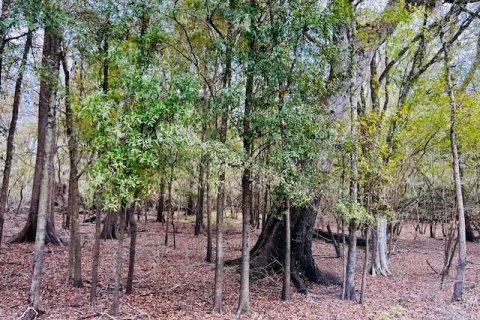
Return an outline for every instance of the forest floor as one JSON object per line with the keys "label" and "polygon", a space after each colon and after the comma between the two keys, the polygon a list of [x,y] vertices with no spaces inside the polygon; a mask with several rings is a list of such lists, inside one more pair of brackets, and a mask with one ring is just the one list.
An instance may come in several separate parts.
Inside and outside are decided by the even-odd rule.
{"label": "forest floor", "polygon": [[[326,287],[309,284],[310,295],[293,294],[291,302],[280,302],[281,281],[279,276],[272,276],[254,282],[251,286],[251,300],[252,314],[245,319],[401,319],[480,319],[480,243],[468,244],[468,264],[463,303],[450,303],[455,266],[452,266],[451,275],[441,288],[439,275],[434,273],[427,262],[440,271],[443,261],[443,239],[429,239],[427,234],[416,237],[411,226],[406,226],[397,244],[395,254],[391,256],[390,264],[393,277],[368,277],[365,305],[339,300],[340,287]],[[121,297],[121,319],[234,319],[239,290],[239,275],[234,267],[226,268],[224,288],[224,314],[220,316],[211,313],[213,298],[214,265],[205,262],[206,246],[206,236],[193,237],[193,224],[181,216],[176,237],[177,249],[173,248],[172,236],[169,246],[164,246],[165,225],[154,222],[153,213],[146,224],[143,220],[138,223],[137,251],[134,287],[134,294]],[[84,288],[73,289],[65,283],[68,254],[68,248],[48,245],[46,249],[43,284],[42,307],[45,312],[39,319],[113,319],[107,314],[111,308],[116,241],[111,240],[101,241],[101,254],[98,303],[93,307],[89,302],[89,294],[94,236],[94,224],[81,223],[83,252],[82,265]],[[0,256],[0,319],[17,319],[26,308],[32,268],[32,244],[2,245]],[[314,239],[313,250],[318,266],[341,275],[342,259],[335,259],[333,245]],[[225,250],[226,258],[239,257],[241,250],[240,223],[227,218]],[[19,213],[18,217],[8,216],[6,220],[6,240],[22,227],[26,216]],[[357,265],[357,287],[360,288],[361,268],[363,261],[364,249],[359,249]],[[126,279],[129,241],[127,237],[124,248],[125,266],[124,271]],[[68,239],[67,231],[57,228],[64,239]],[[260,232],[256,229],[252,244]]]}

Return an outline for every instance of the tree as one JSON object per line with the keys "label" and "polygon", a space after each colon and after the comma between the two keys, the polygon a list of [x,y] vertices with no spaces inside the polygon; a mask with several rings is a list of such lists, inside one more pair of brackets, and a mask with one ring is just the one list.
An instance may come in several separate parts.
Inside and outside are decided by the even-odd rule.
{"label": "tree", "polygon": [[[29,30],[26,40],[15,85],[12,109],[12,115],[9,127],[7,141],[7,147],[3,172],[2,186],[0,192],[0,246],[3,238],[4,215],[7,210],[6,206],[8,194],[10,177],[11,173],[13,156],[15,135],[17,124],[20,103],[21,101],[21,93],[23,78],[28,57],[32,44],[33,33]],[[5,1],[1,6],[6,6]]]}
{"label": "tree", "polygon": [[246,76],[244,109],[243,122],[243,131],[242,135],[245,160],[242,176],[242,246],[241,269],[241,275],[239,304],[237,310],[237,315],[246,314],[250,312],[249,298],[250,292],[249,286],[250,280],[250,221],[252,213],[252,174],[249,161],[252,154],[253,141],[252,122],[252,113],[254,110],[254,85],[255,69],[254,69],[256,50],[256,32],[257,34],[256,23],[257,5],[256,0],[251,0],[249,3],[251,13],[249,17],[251,33],[248,37],[248,49],[245,76]]}
{"label": "tree", "polygon": [[[59,37],[55,19],[49,15],[56,9],[48,6],[44,9],[47,16],[45,23],[46,35],[44,39],[44,45],[42,55],[42,70],[40,82],[39,107],[38,112],[37,148],[31,200],[29,213],[27,222],[23,228],[14,238],[10,240],[11,243],[26,242],[34,242],[36,238],[36,230],[38,211],[38,204],[40,195],[41,177],[43,168],[44,154],[48,152],[54,152],[54,150],[45,150],[45,144],[47,132],[48,114],[55,90],[58,76],[59,62],[58,56],[59,52]],[[55,232],[51,221],[47,218],[45,242],[60,245],[62,241]]]}
{"label": "tree", "polygon": [[165,179],[163,175],[162,176],[160,182],[160,188],[159,197],[157,205],[157,214],[156,221],[159,222],[164,223],[165,221],[164,213],[165,207]]}
{"label": "tree", "polygon": [[454,90],[451,73],[450,64],[449,45],[445,42],[443,33],[441,33],[440,38],[442,42],[444,57],[445,79],[446,89],[449,99],[451,111],[450,122],[450,135],[449,133],[451,148],[452,162],[455,191],[456,206],[458,218],[458,246],[459,250],[458,257],[457,273],[454,286],[452,301],[461,301],[463,290],[467,257],[466,246],[465,217],[460,170],[457,139],[457,103]]}
{"label": "tree", "polygon": [[82,287],[81,266],[81,243],[79,228],[78,213],[79,209],[78,202],[79,195],[78,184],[79,175],[77,166],[78,160],[78,149],[76,132],[74,124],[73,112],[71,104],[70,87],[70,71],[68,65],[66,53],[66,48],[64,47],[61,54],[61,62],[64,75],[65,89],[65,113],[69,155],[69,164],[70,168],[69,177],[68,203],[66,216],[71,218],[70,229],[69,256],[69,262],[68,281],[72,282],[74,287]]}
{"label": "tree", "polygon": [[[23,316],[23,319],[35,319],[40,310],[42,276],[44,257],[44,246],[47,241],[48,231],[48,223],[47,216],[50,209],[49,204],[49,196],[51,192],[49,188],[49,173],[51,163],[48,158],[52,148],[54,139],[54,125],[55,119],[54,114],[52,82],[40,91],[40,101],[44,100],[48,101],[46,108],[47,114],[44,141],[44,149],[41,153],[42,159],[40,160],[42,167],[39,175],[40,183],[39,188],[38,211],[35,224],[36,228],[35,236],[34,259],[34,265],[29,300],[29,306]],[[43,52],[45,59],[52,58],[58,47],[58,39],[56,39],[51,30],[46,29],[44,37],[44,47]]]}

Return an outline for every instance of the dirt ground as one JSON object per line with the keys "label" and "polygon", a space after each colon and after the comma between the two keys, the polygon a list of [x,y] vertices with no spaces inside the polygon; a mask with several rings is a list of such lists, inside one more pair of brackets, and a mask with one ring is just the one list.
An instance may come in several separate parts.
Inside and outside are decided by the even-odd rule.
{"label": "dirt ground", "polygon": [[[252,314],[244,319],[398,319],[480,319],[480,243],[468,244],[468,258],[467,275],[463,303],[450,303],[455,267],[451,271],[451,275],[441,288],[440,277],[427,265],[427,259],[436,270],[441,270],[443,258],[443,239],[430,239],[425,235],[414,237],[413,228],[406,226],[390,261],[393,277],[368,277],[365,305],[339,300],[340,287],[326,287],[309,284],[309,295],[294,294],[290,302],[280,302],[281,281],[279,277],[272,276],[252,283],[251,302]],[[205,262],[206,246],[206,236],[193,237],[193,224],[181,217],[178,225],[177,248],[163,245],[165,228],[162,224],[154,222],[153,212],[146,224],[143,220],[139,223],[134,289],[133,295],[123,295],[121,299],[121,319],[235,319],[235,308],[238,300],[239,276],[235,268],[227,268],[224,286],[224,312],[221,316],[212,314],[213,296],[214,265]],[[73,289],[65,283],[66,276],[68,252],[66,247],[47,246],[45,258],[42,303],[42,307],[45,312],[39,319],[112,319],[107,312],[111,309],[116,240],[101,241],[101,254],[98,303],[93,307],[89,302],[89,298],[94,228],[94,224],[81,224],[83,252],[82,269],[85,288]],[[0,255],[0,319],[17,319],[26,308],[32,268],[33,244],[2,245]],[[331,244],[315,240],[313,249],[318,266],[341,275],[342,259],[334,258],[334,250]],[[226,230],[225,254],[227,258],[239,257],[241,248],[240,224],[231,221]],[[22,227],[26,215],[6,216],[6,240]],[[357,263],[357,287],[359,290],[364,251],[360,248]],[[124,274],[126,279],[129,240],[126,238],[124,250],[125,263]],[[68,239],[68,233],[57,226],[63,238]],[[257,230],[254,239],[259,235]]]}

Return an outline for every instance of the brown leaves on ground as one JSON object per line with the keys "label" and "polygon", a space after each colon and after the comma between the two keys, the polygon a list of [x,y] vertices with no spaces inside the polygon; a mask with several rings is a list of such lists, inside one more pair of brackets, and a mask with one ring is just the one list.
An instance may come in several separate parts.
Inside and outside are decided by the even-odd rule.
{"label": "brown leaves on ground", "polygon": [[[439,276],[427,265],[427,259],[437,270],[441,269],[443,258],[443,240],[429,239],[423,235],[414,240],[414,234],[406,228],[397,245],[396,254],[391,257],[392,277],[368,277],[365,305],[339,300],[341,288],[337,287],[325,287],[309,284],[310,295],[293,294],[291,302],[280,302],[281,284],[279,276],[270,276],[251,284],[251,300],[252,314],[241,318],[256,319],[415,319],[480,319],[480,244],[469,244],[467,274],[463,303],[450,303],[456,258],[450,275],[441,289]],[[224,288],[224,315],[212,315],[213,295],[214,265],[204,262],[206,251],[206,239],[205,235],[193,237],[193,223],[181,220],[178,227],[177,248],[163,246],[165,226],[153,221],[153,215],[146,224],[139,221],[136,264],[133,294],[121,296],[121,319],[235,319],[235,308],[238,300],[239,276],[235,268],[226,268]],[[98,303],[93,307],[89,302],[89,298],[94,228],[94,224],[81,224],[82,244],[82,268],[84,288],[75,289],[66,284],[68,248],[47,245],[45,258],[42,301],[42,307],[45,312],[39,319],[112,319],[108,314],[112,303],[116,241],[109,240],[101,242],[101,257],[99,274]],[[26,308],[32,268],[32,244],[7,245],[3,244],[0,255],[0,319],[17,319]],[[319,267],[341,274],[343,260],[334,258],[333,245],[314,240],[314,253]],[[239,257],[241,248],[240,224],[227,226],[225,248],[227,258]],[[9,218],[7,222],[8,235],[12,235],[22,222]],[[359,249],[357,269],[357,289],[360,284],[363,249]],[[124,275],[126,280],[129,239],[125,243]],[[68,239],[67,233],[61,229],[62,238]]]}

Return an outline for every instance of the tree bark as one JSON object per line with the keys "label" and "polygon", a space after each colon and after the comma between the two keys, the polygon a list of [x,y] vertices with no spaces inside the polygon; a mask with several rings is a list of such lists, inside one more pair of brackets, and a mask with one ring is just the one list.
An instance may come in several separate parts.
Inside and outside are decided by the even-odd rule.
{"label": "tree bark", "polygon": [[357,224],[353,219],[349,224],[349,241],[348,246],[346,267],[345,278],[344,283],[345,281],[344,297],[342,298],[349,300],[355,300],[355,275],[356,263],[357,247],[356,242],[357,238],[356,233],[357,228]]}
{"label": "tree bark", "polygon": [[92,281],[90,291],[90,302],[94,304],[97,300],[97,294],[98,274],[100,251],[100,244],[101,222],[101,205],[98,196],[96,196],[95,203],[95,218],[96,216],[95,225],[95,239],[93,252],[92,263]]}
{"label": "tree bark", "polygon": [[186,215],[190,216],[195,214],[195,208],[193,192],[193,184],[194,186],[193,180],[190,180],[189,185],[189,190],[187,196],[187,202]]}
{"label": "tree bark", "polygon": [[53,134],[54,136],[52,145],[48,155],[48,161],[50,162],[49,169],[49,190],[51,190],[48,201],[49,215],[47,219],[50,223],[52,229],[55,231],[55,197],[56,193],[55,180],[55,167],[54,162],[55,156],[57,149],[57,133],[56,114],[56,110],[54,107],[54,115]]}
{"label": "tree bark", "polygon": [[100,239],[106,240],[111,239],[111,240],[116,239],[117,239],[117,219],[116,214],[112,214],[111,212],[108,212],[103,220],[103,226],[102,230],[100,234]]}
{"label": "tree bark", "polygon": [[168,236],[170,221],[170,219],[173,219],[173,209],[172,192],[173,178],[174,166],[175,165],[171,164],[170,171],[168,186],[168,211],[166,220],[165,233],[165,238],[164,243],[166,247],[168,244]]}
{"label": "tree bark", "polygon": [[120,300],[120,295],[122,283],[123,258],[123,244],[125,228],[125,215],[126,205],[122,205],[122,206],[118,212],[120,221],[119,232],[117,247],[116,257],[115,278],[115,286],[113,294],[112,316],[117,317],[119,316]]}
{"label": "tree bark", "polygon": [[133,290],[133,281],[135,261],[136,247],[137,227],[137,223],[134,217],[134,206],[128,206],[127,213],[129,221],[130,229],[130,238],[129,261],[129,265],[127,281],[126,290],[126,294],[131,294]]}
{"label": "tree bark", "polygon": [[[251,115],[253,111],[254,77],[253,59],[256,44],[255,35],[252,36],[249,42],[248,64],[246,73],[245,102],[243,120],[243,147],[245,155],[244,166],[242,178],[242,249],[241,276],[239,302],[237,310],[237,315],[242,315],[250,312],[249,298],[250,292],[249,286],[250,262],[249,246],[251,218],[252,212],[252,173],[250,167],[250,159],[252,151],[253,139],[253,135],[251,123]],[[255,17],[251,16],[252,29],[255,29],[254,23]],[[256,5],[255,0],[251,0],[250,4],[254,9]]]}
{"label": "tree bark", "polygon": [[284,268],[283,277],[282,296],[282,300],[286,301],[290,300],[291,294],[290,290],[291,274],[291,237],[290,214],[290,204],[288,198],[286,200],[286,209],[283,215],[284,221],[285,235]]}
{"label": "tree bark", "polygon": [[[197,202],[197,207],[195,223],[194,235],[196,236],[200,235],[202,228],[204,224],[203,220],[204,212],[204,205],[205,183],[205,157],[202,150],[202,152],[199,167],[199,174]],[[206,133],[206,125],[204,125],[202,129],[202,142],[204,141],[204,137]]]}
{"label": "tree bark", "polygon": [[[29,31],[25,44],[15,85],[12,109],[12,115],[9,127],[7,139],[7,145],[4,168],[3,172],[2,185],[0,193],[0,246],[1,246],[3,235],[4,219],[7,208],[6,206],[7,202],[12,164],[15,136],[18,117],[20,103],[21,101],[21,92],[25,68],[32,43],[32,32]],[[3,6],[6,5],[4,1]]]}
{"label": "tree bark", "polygon": [[163,223],[165,222],[165,218],[163,213],[165,208],[165,178],[162,176],[160,184],[160,192],[157,207],[157,214],[156,221],[159,222]]}
{"label": "tree bark", "polygon": [[68,190],[67,215],[70,219],[69,263],[68,267],[69,273],[69,281],[72,282],[74,287],[78,288],[82,287],[81,264],[81,242],[79,228],[79,213],[78,196],[79,192],[78,181],[78,170],[77,166],[78,158],[78,150],[76,133],[74,125],[73,112],[71,104],[70,87],[70,73],[67,61],[66,52],[62,52],[62,57],[61,62],[64,75],[65,89],[65,108],[66,130],[68,142],[70,172],[69,173],[69,186]]}
{"label": "tree bark", "polygon": [[249,168],[245,168],[242,178],[242,254],[241,271],[240,292],[239,303],[237,311],[237,315],[242,315],[250,312],[249,300],[250,290],[249,288],[250,262],[249,242],[250,238],[250,220],[252,200],[251,187],[251,172]]}
{"label": "tree bark", "polygon": [[[49,160],[45,146],[50,105],[53,101],[54,89],[54,84],[58,77],[58,57],[59,39],[55,36],[55,32],[47,28],[44,35],[44,43],[42,55],[42,68],[48,72],[42,74],[40,81],[39,107],[37,137],[38,137],[35,167],[34,174],[30,207],[28,219],[23,229],[14,238],[10,240],[11,243],[26,242],[32,242],[36,241],[36,234],[39,202],[42,172],[44,166],[44,162]],[[45,242],[59,245],[63,243],[56,233],[48,219],[47,218]]]}
{"label": "tree bark", "polygon": [[460,301],[462,298],[467,258],[466,245],[466,229],[461,177],[458,150],[456,131],[457,119],[457,105],[452,78],[450,66],[449,45],[444,41],[443,32],[441,35],[442,44],[444,51],[444,59],[445,75],[446,89],[449,99],[451,111],[450,118],[450,138],[454,184],[455,188],[456,202],[456,208],[458,219],[458,250],[459,248],[457,271],[453,292],[452,301]]}
{"label": "tree bark", "polygon": [[[340,285],[341,282],[338,276],[332,273],[320,270],[316,264],[312,252],[312,242],[319,198],[304,206],[291,206],[290,212],[291,232],[291,271],[292,281],[299,293],[308,293],[305,284],[305,280],[324,285]],[[285,238],[286,236],[284,223],[282,217],[282,213],[286,209],[280,204],[274,202],[271,214],[268,216],[265,227],[252,249],[250,253],[251,271],[252,278],[261,278],[265,276],[266,272],[282,272],[284,267],[285,247]],[[236,265],[240,263],[240,259],[226,261],[226,265]]]}
{"label": "tree bark", "polygon": [[211,224],[211,220],[210,199],[210,190],[209,173],[210,171],[209,162],[207,162],[206,167],[206,203],[207,225],[207,243],[206,262],[212,263],[212,245]]}
{"label": "tree bark", "polygon": [[[222,161],[219,168],[217,193],[216,216],[216,250],[215,271],[214,294],[214,301],[213,312],[218,313],[222,313],[223,292],[224,264],[224,250],[223,246],[224,228],[225,193],[225,180],[226,164]],[[232,79],[233,39],[233,28],[231,20],[227,20],[227,30],[225,56],[225,70],[223,75],[222,84],[224,89],[230,88]],[[219,132],[219,142],[226,146],[230,108],[230,104],[225,104],[220,117]],[[234,0],[229,0],[229,8],[234,9]]]}
{"label": "tree bark", "polygon": [[366,240],[365,252],[363,262],[362,277],[361,286],[360,299],[358,303],[363,304],[365,300],[365,294],[367,278],[367,274],[369,249],[369,236],[370,232],[368,226],[366,229],[365,241]]}
{"label": "tree bark", "polygon": [[[358,202],[358,172],[357,163],[358,159],[357,154],[358,143],[357,139],[358,135],[358,116],[357,109],[356,92],[351,92],[351,139],[353,144],[350,156],[350,169],[351,173],[350,182],[350,201],[352,210],[357,210]],[[349,221],[349,239],[346,266],[344,280],[343,299],[351,300],[355,300],[355,277],[357,248],[357,223],[354,218]]]}
{"label": "tree bark", "polygon": [[389,276],[392,274],[388,266],[388,260],[387,255],[388,251],[387,236],[387,220],[385,216],[381,216],[376,219],[378,220],[376,228],[372,228],[371,232],[372,238],[372,258],[370,272],[372,276],[378,275],[385,276]]}
{"label": "tree bark", "polygon": [[[29,307],[24,315],[24,319],[36,319],[36,315],[40,312],[39,308],[41,300],[42,273],[44,260],[44,249],[46,241],[47,223],[48,219],[47,218],[49,209],[48,204],[48,199],[51,192],[49,189],[49,178],[48,178],[51,162],[47,160],[51,151],[54,137],[53,128],[54,124],[53,105],[49,104],[47,115],[47,125],[45,129],[45,138],[44,142],[45,152],[43,152],[42,168],[40,172],[40,182],[36,228],[34,252],[34,265],[29,300]],[[49,100],[53,104],[53,98]]]}

